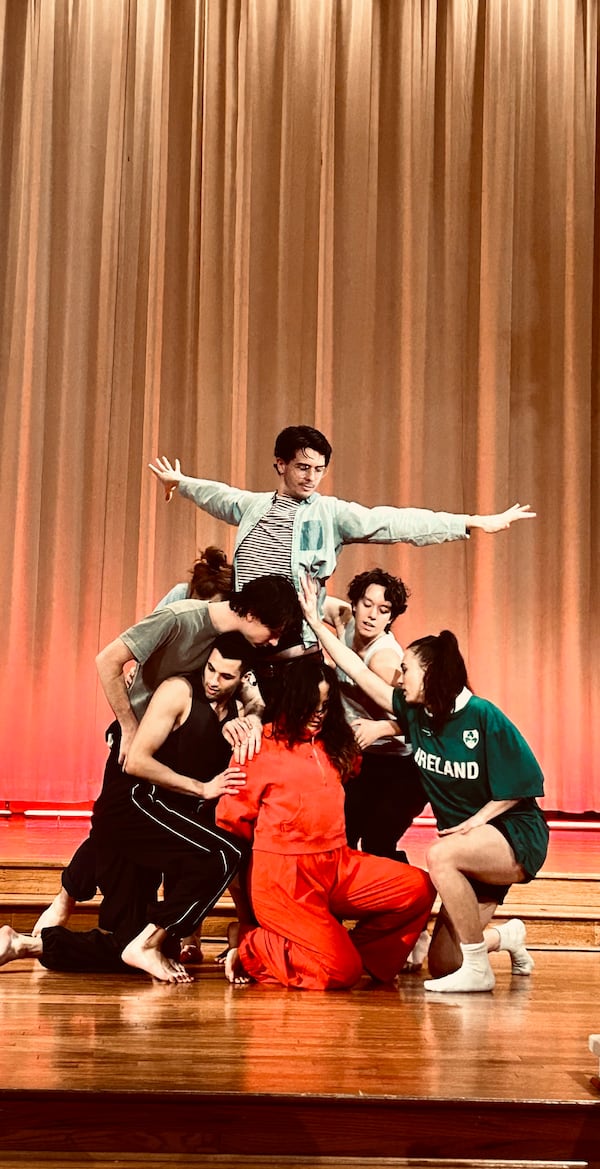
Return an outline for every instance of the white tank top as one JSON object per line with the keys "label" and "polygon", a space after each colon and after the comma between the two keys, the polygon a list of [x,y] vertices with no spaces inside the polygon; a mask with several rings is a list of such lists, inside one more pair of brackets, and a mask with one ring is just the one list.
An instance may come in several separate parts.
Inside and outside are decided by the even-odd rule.
{"label": "white tank top", "polygon": [[[389,713],[372,701],[338,666],[336,670],[341,686],[343,703],[346,717],[349,722],[357,718],[376,720],[390,718]],[[397,655],[399,664],[403,657],[403,649],[391,632],[384,632],[374,640],[361,657],[367,667],[373,656],[384,649],[390,649]],[[398,735],[391,738],[377,739],[368,749],[368,753],[404,755],[412,754],[412,747],[402,736]],[[353,648],[353,642],[355,630],[355,624],[353,616],[344,629],[344,641],[349,648]]]}

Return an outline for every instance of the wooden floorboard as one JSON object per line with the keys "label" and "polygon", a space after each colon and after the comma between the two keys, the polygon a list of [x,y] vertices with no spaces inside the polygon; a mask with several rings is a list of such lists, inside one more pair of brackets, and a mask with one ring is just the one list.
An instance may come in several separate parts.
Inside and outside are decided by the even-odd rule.
{"label": "wooden floorboard", "polygon": [[208,1154],[154,1154],[150,1153],[121,1155],[115,1158],[113,1154],[100,1153],[76,1154],[46,1154],[6,1152],[0,1154],[0,1169],[83,1169],[90,1165],[112,1169],[177,1169],[245,1169],[510,1169],[578,1169],[583,1162],[563,1161],[531,1161],[467,1160],[353,1157],[315,1157],[259,1156]]}
{"label": "wooden floorboard", "polygon": [[[89,818],[33,818],[18,816],[0,818],[0,861],[23,860],[43,866],[50,862],[57,865],[64,865],[89,831]],[[600,821],[592,822],[592,827],[572,829],[551,828],[548,856],[542,874],[600,875]],[[403,845],[407,850],[411,863],[423,864],[427,843],[436,837],[434,827],[414,825],[403,837]]]}
{"label": "wooden floorboard", "polygon": [[594,1150],[600,1149],[600,1096],[591,1083],[598,1062],[588,1049],[588,1035],[600,1029],[600,964],[595,954],[539,953],[531,979],[510,978],[505,955],[494,956],[498,983],[493,995],[431,995],[424,991],[420,976],[403,976],[398,988],[376,986],[365,980],[353,992],[311,993],[226,985],[219,969],[208,961],[189,987],[158,986],[140,976],[85,977],[51,974],[30,961],[9,964],[0,971],[0,1127],[3,1149],[27,1150],[289,1156],[572,1159],[592,1163]]}
{"label": "wooden floorboard", "polygon": [[[218,944],[206,940],[207,960],[190,986],[161,986],[138,974],[106,977],[52,974],[29,959],[0,969],[0,1169],[84,1164],[145,1165],[152,1169],[178,1165],[265,1166],[330,1165],[336,1169],[361,1169],[369,1164],[451,1169],[466,1158],[469,1167],[534,1162],[538,1167],[579,1162],[600,1169],[600,1096],[597,1057],[588,1050],[588,1035],[600,1033],[600,958],[595,951],[565,952],[557,935],[550,950],[535,950],[536,969],[530,979],[511,978],[507,954],[492,955],[498,983],[492,995],[431,995],[424,991],[421,975],[402,976],[397,987],[378,987],[366,979],[351,992],[305,993],[273,988],[228,986],[214,961]],[[530,933],[546,914],[568,911],[571,928],[589,910],[599,916],[598,836],[586,832],[556,835],[546,878],[527,887],[524,908],[531,910]],[[63,831],[55,825],[0,826],[0,866],[20,865],[34,900],[39,877],[49,883],[38,895],[51,894],[61,866],[88,830],[84,821]],[[420,862],[431,830],[412,831],[409,854]],[[3,880],[6,894],[14,877]]]}
{"label": "wooden floorboard", "polygon": [[[548,862],[536,880],[526,885],[513,886],[503,906],[499,907],[497,918],[522,917],[527,925],[529,943],[536,947],[600,950],[600,828],[594,830],[552,830]],[[0,822],[0,919],[21,932],[28,932],[60,885],[60,870],[89,829],[87,821],[26,820],[21,818]],[[403,839],[413,863],[424,864],[427,842],[433,838],[433,828],[414,826]],[[234,915],[231,900],[226,893],[212,912],[204,927],[204,934],[223,937],[227,923]],[[79,908],[71,923],[72,928],[91,928],[96,922],[98,902]]]}

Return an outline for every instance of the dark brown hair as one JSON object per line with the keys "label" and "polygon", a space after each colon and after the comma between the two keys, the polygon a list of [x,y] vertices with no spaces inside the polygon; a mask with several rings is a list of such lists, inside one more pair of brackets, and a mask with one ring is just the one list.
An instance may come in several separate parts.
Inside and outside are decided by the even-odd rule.
{"label": "dark brown hair", "polygon": [[330,686],[326,713],[318,736],[328,757],[345,781],[355,772],[360,755],[353,733],[345,717],[338,680],[334,669],[323,662],[320,655],[312,654],[294,660],[284,668],[283,683],[274,701],[271,734],[276,741],[283,741],[291,751],[299,743],[305,741],[305,727],[320,701],[319,685],[323,680]]}
{"label": "dark brown hair", "polygon": [[191,579],[188,588],[188,597],[193,599],[208,600],[219,594],[227,601],[232,588],[232,566],[228,561],[224,551],[214,546],[208,546],[200,555],[199,559],[195,561],[190,573]]}
{"label": "dark brown hair", "polygon": [[439,636],[430,635],[413,641],[407,648],[411,650],[424,669],[423,689],[424,693],[424,704],[431,714],[433,730],[440,730],[448,720],[453,709],[456,698],[463,688],[469,685],[466,665],[459,649],[455,635],[449,630],[442,630]]}

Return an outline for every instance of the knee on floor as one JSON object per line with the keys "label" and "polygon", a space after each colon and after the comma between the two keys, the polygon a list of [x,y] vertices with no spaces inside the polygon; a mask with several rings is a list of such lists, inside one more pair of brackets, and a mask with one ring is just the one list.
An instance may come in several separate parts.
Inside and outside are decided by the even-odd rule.
{"label": "knee on floor", "polygon": [[358,953],[350,954],[330,956],[322,960],[321,971],[323,978],[323,989],[346,989],[356,984],[363,974],[363,966],[362,961]]}

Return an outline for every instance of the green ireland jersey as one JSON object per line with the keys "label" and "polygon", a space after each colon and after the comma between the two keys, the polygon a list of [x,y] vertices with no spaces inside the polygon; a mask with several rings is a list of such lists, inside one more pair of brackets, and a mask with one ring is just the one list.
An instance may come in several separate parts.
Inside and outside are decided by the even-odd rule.
{"label": "green ireland jersey", "polygon": [[543,777],[540,767],[526,741],[511,721],[495,705],[472,694],[464,706],[452,714],[441,730],[435,732],[423,706],[407,704],[400,689],[395,688],[393,704],[395,716],[412,743],[415,760],[440,829],[453,827],[473,815],[491,800],[519,800],[518,805],[498,816],[520,862],[530,875],[534,875],[545,858],[549,831],[535,797],[543,795]]}

